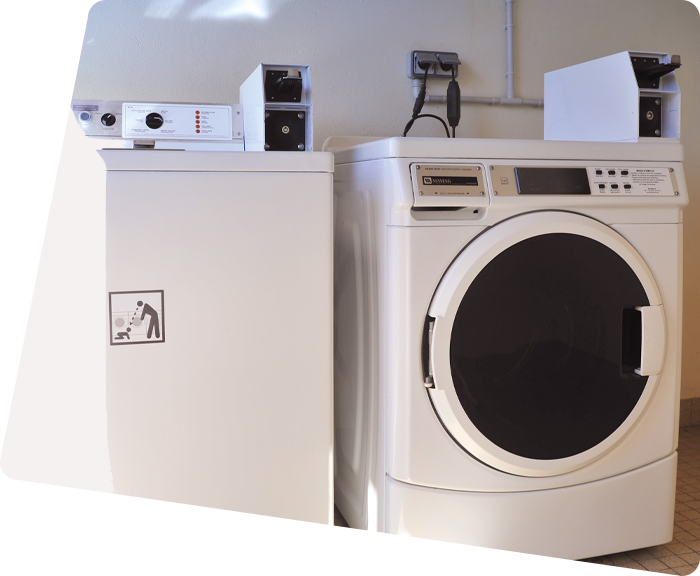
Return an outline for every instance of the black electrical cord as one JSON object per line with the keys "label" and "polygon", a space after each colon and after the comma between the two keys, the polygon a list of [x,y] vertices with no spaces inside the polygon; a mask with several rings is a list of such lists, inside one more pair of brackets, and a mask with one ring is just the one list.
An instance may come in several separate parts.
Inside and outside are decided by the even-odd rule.
{"label": "black electrical cord", "polygon": [[412,117],[409,121],[405,127],[403,132],[402,137],[405,137],[412,126],[415,120],[417,119],[424,104],[427,86],[427,78],[429,70],[429,66],[425,68],[425,70],[422,85],[420,89],[419,93],[414,104],[413,110]]}
{"label": "black electrical cord", "polygon": [[[438,120],[442,123],[446,133],[447,138],[450,138],[449,128],[444,120],[438,116],[431,114],[420,114],[424,104],[426,95],[429,66],[425,70],[422,84],[419,93],[415,101],[411,120],[406,125],[403,132],[402,137],[406,137],[407,133],[411,128],[416,120],[420,118],[433,118]],[[457,107],[459,107],[459,88],[457,85],[457,98],[458,102]],[[456,84],[454,81],[454,67],[452,73],[453,79],[453,83]],[[454,125],[453,128],[453,133],[452,137],[454,137]],[[459,116],[457,119],[457,124],[459,121]]]}
{"label": "black electrical cord", "polygon": [[422,114],[417,116],[411,120],[411,124],[414,120],[421,118],[427,118],[425,117],[433,118],[438,120],[443,124],[446,134],[447,138],[450,138],[450,134],[449,131],[447,124],[443,119],[438,116],[431,114]]}
{"label": "black electrical cord", "polygon": [[455,138],[455,133],[456,127],[459,123],[461,116],[461,94],[459,86],[455,78],[455,65],[451,66],[452,79],[448,86],[446,99],[447,105],[447,116],[449,124],[452,126],[452,137]]}

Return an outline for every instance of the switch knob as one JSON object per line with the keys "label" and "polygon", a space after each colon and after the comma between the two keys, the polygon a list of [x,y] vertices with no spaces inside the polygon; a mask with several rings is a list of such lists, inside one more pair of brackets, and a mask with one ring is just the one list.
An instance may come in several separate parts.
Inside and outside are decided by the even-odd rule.
{"label": "switch knob", "polygon": [[163,125],[164,121],[163,117],[159,114],[154,112],[150,113],[146,116],[146,124],[149,128],[154,129],[158,129]]}
{"label": "switch knob", "polygon": [[112,114],[110,113],[106,113],[102,115],[101,119],[101,123],[105,126],[109,127],[114,125],[116,121],[116,117]]}

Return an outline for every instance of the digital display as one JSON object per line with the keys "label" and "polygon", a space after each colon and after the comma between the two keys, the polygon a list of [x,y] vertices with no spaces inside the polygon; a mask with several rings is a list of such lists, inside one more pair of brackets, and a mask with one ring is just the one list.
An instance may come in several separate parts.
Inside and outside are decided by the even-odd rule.
{"label": "digital display", "polygon": [[424,185],[437,186],[478,186],[478,177],[452,176],[423,176],[422,181]]}
{"label": "digital display", "polygon": [[529,168],[515,168],[515,172],[518,189],[518,193],[524,195],[591,195],[587,172],[585,168]]}

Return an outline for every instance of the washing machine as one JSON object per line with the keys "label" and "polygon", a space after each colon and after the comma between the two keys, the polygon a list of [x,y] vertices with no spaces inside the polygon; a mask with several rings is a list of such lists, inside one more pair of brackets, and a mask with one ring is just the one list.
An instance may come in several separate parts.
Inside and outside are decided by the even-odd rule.
{"label": "washing machine", "polygon": [[332,324],[332,153],[251,152],[150,149],[106,149],[99,152],[106,165],[106,393],[107,438],[114,493],[327,524],[333,523]]}
{"label": "washing machine", "polygon": [[[1,422],[11,427],[17,457],[10,483],[18,525],[14,558],[25,567],[24,542],[47,549],[52,566],[74,566],[72,573],[100,573],[98,566],[110,566],[116,576],[228,576],[248,574],[333,574],[332,415],[332,153],[243,152],[241,106],[124,103],[120,101],[13,99],[11,144],[0,156],[3,174],[14,192],[3,197],[3,265],[12,281],[3,285],[4,302],[20,302],[5,319],[14,328],[3,333],[3,369],[14,379],[4,403],[13,413]],[[217,127],[232,132],[225,142],[212,131]],[[145,132],[148,125],[151,139],[136,138],[132,133]],[[33,518],[40,518],[44,530],[37,531]]]}
{"label": "washing machine", "polygon": [[576,560],[665,543],[672,539],[676,477],[681,341],[682,209],[688,203],[679,142],[609,143],[454,139],[395,138],[362,142],[332,138],[325,146],[335,151],[335,503],[351,527]]}

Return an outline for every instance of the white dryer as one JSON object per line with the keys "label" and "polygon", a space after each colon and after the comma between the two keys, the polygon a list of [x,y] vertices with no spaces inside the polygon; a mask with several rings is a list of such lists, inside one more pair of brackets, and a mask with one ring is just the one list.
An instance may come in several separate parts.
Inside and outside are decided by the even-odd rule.
{"label": "white dryer", "polygon": [[334,138],[327,145],[335,150],[335,381],[336,505],[352,527],[565,558],[583,558],[664,543],[672,539],[676,474],[681,336],[682,209],[687,203],[680,143],[606,143],[407,138],[380,140],[353,145]]}

